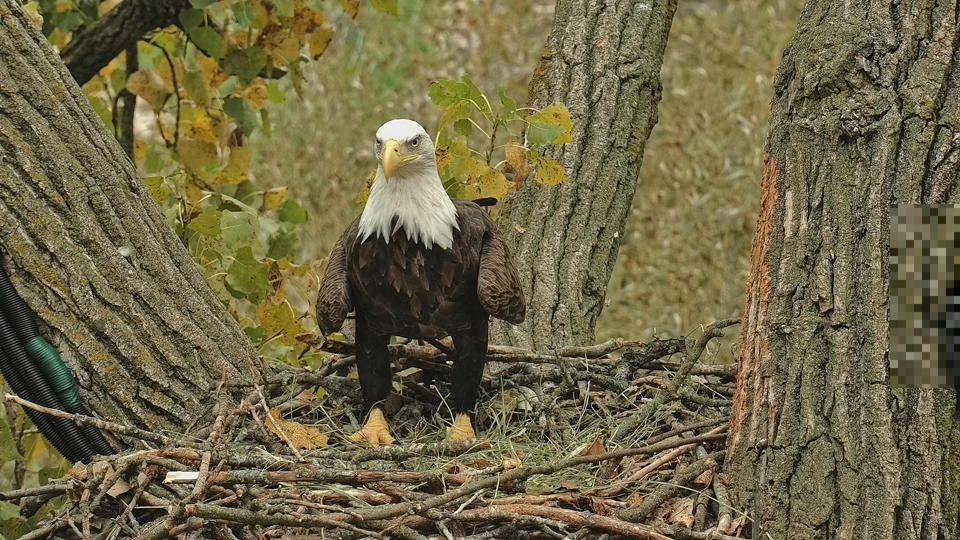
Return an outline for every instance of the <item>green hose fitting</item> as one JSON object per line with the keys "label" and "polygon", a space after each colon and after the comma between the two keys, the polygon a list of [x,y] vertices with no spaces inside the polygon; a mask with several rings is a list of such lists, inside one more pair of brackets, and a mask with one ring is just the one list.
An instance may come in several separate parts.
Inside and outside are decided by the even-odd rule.
{"label": "green hose fitting", "polygon": [[44,375],[67,410],[71,410],[82,405],[77,387],[70,371],[64,363],[57,351],[39,335],[29,341],[26,346],[29,355],[36,361]]}

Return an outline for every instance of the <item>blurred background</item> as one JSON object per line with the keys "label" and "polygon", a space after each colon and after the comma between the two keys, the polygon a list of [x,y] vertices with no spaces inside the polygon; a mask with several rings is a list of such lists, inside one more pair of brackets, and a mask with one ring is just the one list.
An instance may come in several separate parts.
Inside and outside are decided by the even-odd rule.
{"label": "blurred background", "polygon": [[[646,147],[639,185],[595,337],[600,341],[615,337],[647,339],[685,335],[717,319],[739,315],[758,203],[758,191],[773,76],[803,4],[800,0],[711,0],[704,2],[681,1],[675,16],[662,71],[663,94],[658,123]],[[361,212],[355,198],[374,164],[373,135],[381,123],[395,117],[412,117],[434,132],[441,112],[427,98],[427,85],[435,79],[458,79],[466,71],[483,92],[495,95],[498,84],[507,86],[507,94],[523,100],[536,59],[550,31],[555,2],[547,0],[459,0],[450,2],[399,0],[399,19],[365,8],[355,25],[346,15],[334,20],[338,33],[322,59],[307,66],[302,103],[295,97],[275,113],[272,139],[257,138],[252,173],[263,187],[286,186],[311,215],[301,239],[299,263],[325,257],[344,228]],[[710,361],[730,362],[737,332],[730,332]]]}

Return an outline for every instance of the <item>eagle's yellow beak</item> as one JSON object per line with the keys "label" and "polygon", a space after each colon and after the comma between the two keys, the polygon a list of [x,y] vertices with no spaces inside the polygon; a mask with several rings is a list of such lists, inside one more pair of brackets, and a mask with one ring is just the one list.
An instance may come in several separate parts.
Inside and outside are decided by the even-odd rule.
{"label": "eagle's yellow beak", "polygon": [[393,171],[405,162],[400,153],[400,144],[394,139],[389,139],[384,143],[382,153],[382,166],[385,179],[388,181]]}

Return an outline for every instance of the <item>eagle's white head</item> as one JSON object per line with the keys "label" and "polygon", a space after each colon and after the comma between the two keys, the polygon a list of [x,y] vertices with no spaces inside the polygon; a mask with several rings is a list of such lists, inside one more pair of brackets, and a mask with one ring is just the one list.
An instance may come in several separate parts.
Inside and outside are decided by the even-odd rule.
{"label": "eagle's white head", "polygon": [[442,184],[437,170],[434,145],[428,134],[420,124],[412,120],[398,119],[383,124],[377,131],[375,145],[378,162],[377,172],[365,207],[361,215],[359,226],[359,236],[363,241],[373,235],[388,243],[394,232],[402,228],[408,239],[422,243],[428,248],[436,245],[445,250],[453,245],[453,231],[458,228],[456,209]]}

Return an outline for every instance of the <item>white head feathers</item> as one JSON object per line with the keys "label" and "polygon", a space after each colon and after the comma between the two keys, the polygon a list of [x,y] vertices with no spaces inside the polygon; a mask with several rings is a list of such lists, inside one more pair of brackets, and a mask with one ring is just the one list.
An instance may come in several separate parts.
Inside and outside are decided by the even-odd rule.
{"label": "white head feathers", "polygon": [[[423,243],[428,249],[435,245],[445,250],[453,245],[453,230],[458,228],[456,208],[443,187],[437,170],[433,143],[423,127],[415,121],[402,119],[388,121],[378,129],[376,136],[376,150],[378,158],[378,169],[359,223],[359,236],[362,241],[373,235],[388,243],[393,233],[402,228],[408,239]],[[389,181],[384,172],[384,157],[389,153],[396,153],[388,167]]]}

